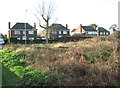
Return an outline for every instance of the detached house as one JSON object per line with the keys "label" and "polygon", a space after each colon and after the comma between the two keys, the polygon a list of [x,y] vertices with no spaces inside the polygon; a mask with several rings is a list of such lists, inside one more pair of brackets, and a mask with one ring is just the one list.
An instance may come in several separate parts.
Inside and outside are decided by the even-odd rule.
{"label": "detached house", "polygon": [[16,23],[12,28],[10,23],[9,21],[9,29],[8,34],[8,38],[15,36],[17,36],[17,39],[20,40],[33,40],[37,39],[37,34],[36,23],[34,23],[34,27],[27,23]]}
{"label": "detached house", "polygon": [[[59,24],[53,24],[49,27],[48,32],[48,38],[54,39],[55,38],[59,38],[66,37],[70,36],[70,29],[69,31],[67,23],[65,28],[63,25]],[[46,33],[46,32],[45,28],[40,34],[41,37],[45,37]]]}
{"label": "detached house", "polygon": [[110,35],[114,34],[117,30],[113,28],[111,28],[110,31]]}
{"label": "detached house", "polygon": [[71,32],[71,35],[79,34],[83,35],[92,36],[103,36],[111,34],[108,32],[110,31],[108,31],[102,27],[92,28],[94,27],[88,26],[82,26],[82,24],[80,24],[80,25],[77,29],[73,29]]}

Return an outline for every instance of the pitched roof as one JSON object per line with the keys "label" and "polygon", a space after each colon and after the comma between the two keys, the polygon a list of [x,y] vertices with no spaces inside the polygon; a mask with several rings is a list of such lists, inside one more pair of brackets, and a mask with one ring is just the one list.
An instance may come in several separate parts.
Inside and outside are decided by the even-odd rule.
{"label": "pitched roof", "polygon": [[53,30],[51,31],[56,30],[70,30],[68,29],[62,25],[60,24],[52,24],[49,29],[49,30]]}
{"label": "pitched roof", "polygon": [[70,32],[73,32],[77,29],[74,29]]}
{"label": "pitched roof", "polygon": [[102,27],[98,27],[98,30],[101,32],[109,32],[109,31]]}
{"label": "pitched roof", "polygon": [[[25,23],[17,23],[10,29],[25,29]],[[33,29],[33,28],[30,24],[26,23],[26,29]]]}
{"label": "pitched roof", "polygon": [[94,27],[88,26],[82,26],[82,28],[86,31],[98,31],[93,28]]}
{"label": "pitched roof", "polygon": [[0,33],[0,38],[4,38],[4,37],[2,33]]}

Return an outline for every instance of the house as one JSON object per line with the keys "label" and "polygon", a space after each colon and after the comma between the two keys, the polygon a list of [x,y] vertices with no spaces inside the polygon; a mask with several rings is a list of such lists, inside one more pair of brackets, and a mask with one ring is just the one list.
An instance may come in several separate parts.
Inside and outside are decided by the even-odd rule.
{"label": "house", "polygon": [[36,23],[34,23],[34,27],[27,23],[17,23],[12,27],[11,28],[11,23],[10,22],[8,23],[9,29],[8,34],[8,38],[15,36],[17,36],[17,39],[20,40],[33,40],[37,39],[37,34]]}
{"label": "house", "polygon": [[110,31],[110,35],[111,35],[117,31],[115,28],[111,28]]}
{"label": "house", "polygon": [[98,36],[106,36],[110,35],[110,32],[104,28],[103,27],[99,27],[97,28],[98,32]]}
{"label": "house", "polygon": [[[64,38],[70,36],[70,29],[69,31],[67,23],[65,28],[63,25],[59,24],[52,24],[48,29],[48,38],[54,39],[55,38]],[[46,32],[45,28],[40,34],[41,37],[45,37],[46,33]]]}
{"label": "house", "polygon": [[108,31],[102,27],[98,27],[94,28],[90,26],[82,26],[82,24],[80,24],[80,25],[77,29],[73,29],[71,32],[71,34],[72,36],[77,34],[91,36],[102,36],[109,35],[109,31]]}
{"label": "house", "polygon": [[1,32],[0,35],[0,39],[5,39],[5,38]]}

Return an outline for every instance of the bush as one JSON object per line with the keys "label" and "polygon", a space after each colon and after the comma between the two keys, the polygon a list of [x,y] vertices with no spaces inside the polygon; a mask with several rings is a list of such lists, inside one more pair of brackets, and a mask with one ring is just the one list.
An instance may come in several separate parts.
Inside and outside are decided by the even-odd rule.
{"label": "bush", "polygon": [[9,43],[13,43],[17,44],[17,36],[12,36],[14,37],[8,38],[8,43],[11,44]]}
{"label": "bush", "polygon": [[12,51],[8,49],[5,49],[1,51],[2,55],[0,56],[2,57],[1,61],[3,64],[3,65],[7,67],[13,72],[20,78],[21,78],[21,82],[23,86],[30,86],[28,87],[33,86],[46,86],[50,84],[51,82],[52,84],[52,81],[56,80],[57,77],[53,75],[51,75],[51,73],[46,71],[45,69],[41,69],[45,71],[39,71],[35,70],[31,67],[25,67],[24,69],[23,65],[24,67],[24,64],[28,63],[24,60],[20,58],[22,57],[21,53],[15,52]]}

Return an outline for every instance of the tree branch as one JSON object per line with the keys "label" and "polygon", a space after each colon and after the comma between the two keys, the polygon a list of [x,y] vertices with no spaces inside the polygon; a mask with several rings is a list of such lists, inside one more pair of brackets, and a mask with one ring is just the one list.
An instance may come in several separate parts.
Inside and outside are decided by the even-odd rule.
{"label": "tree branch", "polygon": [[46,29],[46,27],[45,27],[40,24],[39,25],[40,27]]}

